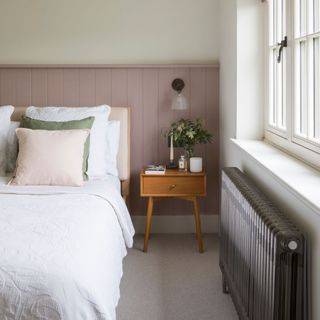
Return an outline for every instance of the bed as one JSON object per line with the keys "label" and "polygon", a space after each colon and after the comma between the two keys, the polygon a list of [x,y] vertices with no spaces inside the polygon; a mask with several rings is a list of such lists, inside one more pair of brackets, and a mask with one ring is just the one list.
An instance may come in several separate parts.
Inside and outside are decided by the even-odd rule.
{"label": "bed", "polygon": [[[0,319],[38,320],[61,320],[102,319],[111,320],[116,318],[116,308],[120,296],[119,287],[122,274],[122,261],[127,252],[127,247],[132,247],[134,230],[125,202],[128,196],[130,173],[130,163],[129,108],[112,108],[110,119],[121,120],[120,149],[118,157],[119,179],[110,175],[101,180],[87,182],[81,188],[53,186],[7,186],[9,177],[0,177]],[[18,119],[25,109],[21,107],[16,109],[12,119]]]}

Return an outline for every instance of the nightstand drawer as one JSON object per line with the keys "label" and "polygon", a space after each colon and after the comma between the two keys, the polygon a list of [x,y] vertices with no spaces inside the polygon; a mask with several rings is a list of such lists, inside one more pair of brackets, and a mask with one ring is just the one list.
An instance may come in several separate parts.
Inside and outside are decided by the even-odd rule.
{"label": "nightstand drawer", "polygon": [[150,176],[143,176],[142,178],[143,180],[141,186],[141,195],[146,196],[148,195],[165,196],[167,197],[180,195],[181,196],[186,196],[205,195],[205,176],[196,176],[176,177],[164,176],[160,177]]}

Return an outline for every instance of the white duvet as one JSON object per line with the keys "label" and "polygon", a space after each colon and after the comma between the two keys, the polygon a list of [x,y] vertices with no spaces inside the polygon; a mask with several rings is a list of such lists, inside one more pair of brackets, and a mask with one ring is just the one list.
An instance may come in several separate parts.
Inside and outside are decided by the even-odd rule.
{"label": "white duvet", "polygon": [[119,298],[119,286],[122,273],[122,260],[127,253],[126,246],[131,248],[134,231],[128,211],[122,198],[114,183],[103,181],[89,182],[82,188],[60,187],[17,187],[2,185],[0,179],[0,320],[7,320],[75,320],[116,319],[115,311]]}

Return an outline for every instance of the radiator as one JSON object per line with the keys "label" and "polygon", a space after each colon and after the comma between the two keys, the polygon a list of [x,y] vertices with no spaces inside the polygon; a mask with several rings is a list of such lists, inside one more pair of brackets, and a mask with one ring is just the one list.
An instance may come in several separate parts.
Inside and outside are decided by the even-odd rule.
{"label": "radiator", "polygon": [[240,319],[261,320],[307,320],[306,272],[305,243],[304,237],[294,224],[262,193],[246,175],[236,168],[226,168],[222,170],[220,245],[220,266],[222,273],[223,292],[231,294]]}

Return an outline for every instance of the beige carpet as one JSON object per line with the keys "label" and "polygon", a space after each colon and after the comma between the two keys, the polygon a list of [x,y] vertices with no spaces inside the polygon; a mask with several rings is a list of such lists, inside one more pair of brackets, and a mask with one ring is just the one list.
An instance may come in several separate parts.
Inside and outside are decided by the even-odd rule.
{"label": "beige carpet", "polygon": [[195,235],[152,235],[149,244],[149,252],[144,254],[141,250],[143,245],[143,238],[139,234],[135,238],[135,244],[124,261],[124,275],[121,285],[121,296],[119,305],[117,309],[117,320],[234,320],[238,319],[230,296],[222,293],[221,286],[221,275],[218,263],[219,255],[218,251],[219,247],[218,238],[212,235],[204,235],[205,253],[199,254],[197,250]]}

